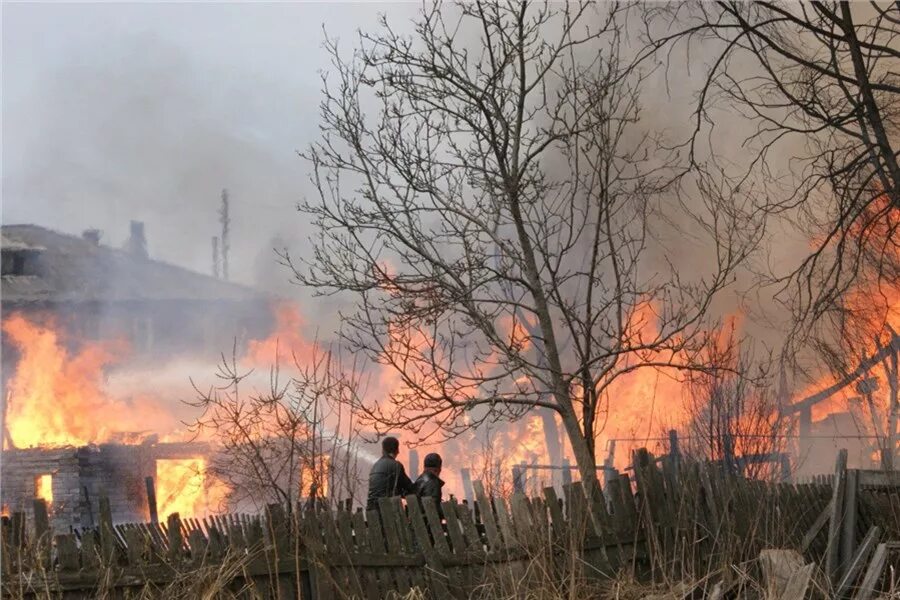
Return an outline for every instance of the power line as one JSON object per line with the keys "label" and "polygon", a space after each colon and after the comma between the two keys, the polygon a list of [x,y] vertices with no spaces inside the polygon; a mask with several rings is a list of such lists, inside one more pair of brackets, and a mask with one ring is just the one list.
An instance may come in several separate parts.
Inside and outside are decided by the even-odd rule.
{"label": "power line", "polygon": [[[880,439],[885,436],[869,435],[808,435],[804,436],[794,435],[777,435],[755,434],[732,434],[730,437],[734,439],[778,439],[782,440],[795,439]],[[643,437],[639,438],[609,438],[607,442],[634,442],[669,441],[669,437]],[[678,440],[707,439],[697,436],[679,436]]]}

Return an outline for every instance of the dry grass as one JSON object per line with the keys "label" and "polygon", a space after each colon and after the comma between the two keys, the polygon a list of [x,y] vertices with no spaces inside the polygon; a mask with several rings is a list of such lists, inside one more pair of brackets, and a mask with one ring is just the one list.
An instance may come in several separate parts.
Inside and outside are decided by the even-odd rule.
{"label": "dry grass", "polygon": [[[747,512],[746,518],[737,518],[725,508],[750,502],[744,491],[732,498],[733,492],[719,486],[717,500],[721,517],[714,531],[705,519],[695,517],[696,500],[685,496],[683,506],[674,507],[675,516],[669,527],[642,528],[650,537],[633,546],[620,539],[621,546],[585,551],[583,541],[589,524],[573,525],[562,540],[545,527],[534,527],[527,539],[519,539],[528,550],[514,560],[482,565],[475,569],[475,584],[464,591],[474,600],[543,600],[630,599],[725,598],[769,599],[770,593],[762,583],[762,569],[758,556],[763,548],[796,548],[805,528],[782,515],[770,497],[756,497],[760,509]],[[250,583],[249,564],[255,556],[229,554],[224,560],[183,569],[163,583],[131,588],[123,597],[145,600],[160,598],[167,600],[266,598],[275,580],[257,578],[257,587]],[[40,590],[42,581],[54,576],[40,568],[23,578],[4,582],[3,597],[12,600],[57,600],[58,594]],[[101,570],[93,598],[111,599],[118,574],[110,569]],[[831,585],[820,569],[815,571],[806,599],[833,597]],[[900,574],[888,570],[888,590],[880,598],[900,600]],[[424,590],[415,589],[405,594],[391,594],[395,600],[423,600],[431,595]],[[39,566],[36,547],[22,549],[23,561]],[[823,562],[821,543],[804,557],[820,566]],[[463,578],[451,568],[448,580],[461,593]],[[353,591],[336,581],[339,594],[349,600]],[[646,525],[651,515],[639,515]],[[821,508],[811,508],[809,512],[819,512]],[[639,554],[631,549],[641,547]]]}

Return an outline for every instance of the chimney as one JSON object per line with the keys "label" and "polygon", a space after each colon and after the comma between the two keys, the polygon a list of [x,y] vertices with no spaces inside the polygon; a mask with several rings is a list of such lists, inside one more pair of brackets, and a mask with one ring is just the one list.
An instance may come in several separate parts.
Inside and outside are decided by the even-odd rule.
{"label": "chimney", "polygon": [[82,238],[86,241],[90,242],[92,245],[97,246],[100,244],[101,232],[99,229],[85,229],[82,234]]}
{"label": "chimney", "polygon": [[136,221],[132,220],[130,223],[130,236],[125,245],[124,249],[136,257],[145,259],[149,257],[143,221]]}

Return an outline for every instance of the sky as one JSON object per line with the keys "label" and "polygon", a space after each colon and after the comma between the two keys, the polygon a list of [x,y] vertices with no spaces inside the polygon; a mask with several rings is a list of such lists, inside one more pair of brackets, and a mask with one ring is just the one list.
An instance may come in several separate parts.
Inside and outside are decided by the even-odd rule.
{"label": "sky", "polygon": [[71,4],[3,2],[2,15],[2,223],[33,223],[77,235],[87,228],[101,229],[104,243],[121,246],[128,234],[130,220],[144,221],[151,257],[205,272],[211,271],[211,237],[219,233],[218,214],[221,190],[227,187],[232,201],[230,278],[247,284],[281,285],[290,275],[274,263],[273,238],[278,235],[295,252],[302,252],[310,229],[295,205],[311,192],[308,164],[296,154],[317,137],[321,74],[330,61],[322,46],[325,30],[349,52],[358,29],[374,28],[381,12],[402,30],[422,6],[414,3],[111,3]]}
{"label": "sky", "polygon": [[[2,223],[33,223],[76,235],[89,228],[101,229],[103,243],[119,247],[127,240],[130,220],[144,221],[150,256],[201,272],[212,272],[211,237],[220,233],[218,217],[221,189],[228,188],[231,200],[230,279],[303,301],[306,312],[334,316],[335,301],[309,303],[310,292],[289,283],[292,274],[277,262],[272,246],[287,247],[295,259],[309,255],[311,227],[295,205],[313,194],[308,163],[296,154],[318,138],[321,72],[330,70],[330,57],[323,47],[326,30],[346,54],[356,45],[357,30],[376,30],[378,14],[385,14],[395,31],[408,31],[422,4],[374,2],[366,3],[22,3],[2,2]],[[691,62],[698,72],[656,69],[641,97],[643,120],[651,131],[690,126],[694,86],[686,84],[704,71],[694,55]],[[716,127],[728,129],[733,118]]]}

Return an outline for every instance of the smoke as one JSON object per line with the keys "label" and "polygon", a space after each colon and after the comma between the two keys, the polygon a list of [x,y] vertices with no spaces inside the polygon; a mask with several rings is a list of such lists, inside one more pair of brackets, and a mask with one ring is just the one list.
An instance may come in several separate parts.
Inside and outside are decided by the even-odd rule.
{"label": "smoke", "polygon": [[[3,7],[3,223],[30,222],[75,234],[94,227],[104,231],[103,242],[117,247],[126,241],[130,219],[146,222],[149,256],[209,274],[212,266],[210,238],[220,232],[217,213],[221,189],[228,188],[232,204],[230,268],[232,279],[303,301],[306,320],[326,339],[336,328],[340,298],[314,303],[305,291],[289,283],[290,271],[277,263],[276,250],[288,250],[295,259],[307,254],[312,228],[294,207],[313,191],[306,176],[310,166],[295,155],[319,135],[320,70],[330,70],[329,58],[322,48],[322,24],[346,52],[356,44],[354,30],[376,28],[376,13],[386,11],[392,28],[403,33],[420,5],[236,4],[101,4],[95,5],[13,4]],[[695,48],[693,55],[674,59],[667,69],[658,65],[643,84],[641,128],[676,143],[691,133],[696,100],[710,52]],[[692,265],[705,265],[711,249],[673,231],[658,233],[663,244],[648,251],[647,271],[666,271],[671,260],[688,272]],[[777,261],[796,256],[806,239],[787,240],[784,231],[771,230],[765,246],[776,251],[764,257]],[[715,308],[723,315],[734,311],[753,284],[752,272],[740,273],[731,293]],[[745,121],[723,112],[715,130],[717,139],[743,139],[749,134]],[[205,365],[174,365],[157,380],[184,382],[189,375],[208,371]],[[747,320],[746,329],[776,347],[783,330]],[[143,374],[133,373],[133,382],[123,373],[117,385],[131,389]],[[776,308],[768,297],[749,298],[753,306]],[[728,160],[740,160],[744,151],[737,144]]]}
{"label": "smoke", "polygon": [[298,292],[283,285],[290,273],[276,267],[271,240],[279,234],[288,246],[302,248],[311,229],[294,207],[308,193],[307,166],[295,153],[317,135],[318,71],[328,65],[321,47],[323,21],[334,34],[350,37],[355,28],[374,21],[375,7],[334,8],[323,5],[107,5],[79,6],[23,4],[3,8],[3,223],[29,222],[75,234],[93,226],[103,231],[103,242],[117,247],[127,239],[129,219],[145,221],[150,256],[209,274],[212,267],[211,237],[220,233],[217,213],[221,189],[228,188],[232,201],[230,269],[233,280]]}
{"label": "smoke", "polygon": [[[130,219],[145,221],[150,256],[206,273],[212,269],[211,237],[220,233],[217,211],[221,189],[228,188],[232,202],[230,269],[232,278],[282,296],[302,299],[310,317],[333,330],[334,298],[325,307],[309,301],[308,293],[289,283],[291,273],[277,262],[276,250],[288,249],[294,258],[306,255],[312,230],[295,205],[313,192],[307,179],[308,165],[294,154],[318,136],[319,70],[330,71],[329,58],[321,46],[324,28],[347,51],[356,44],[355,29],[373,30],[378,12],[385,11],[393,29],[402,32],[419,9],[417,5],[339,8],[322,5],[105,5],[83,6],[24,4],[6,6],[3,21],[3,223],[30,222],[76,234],[92,226],[103,230],[103,242],[117,247],[126,241]],[[694,100],[704,69],[685,58],[653,72],[642,93],[642,128],[672,140],[683,139],[691,126]],[[719,135],[735,137],[739,119],[722,119]],[[703,256],[706,249],[698,246],[691,254]],[[666,268],[661,260],[650,268]]]}

